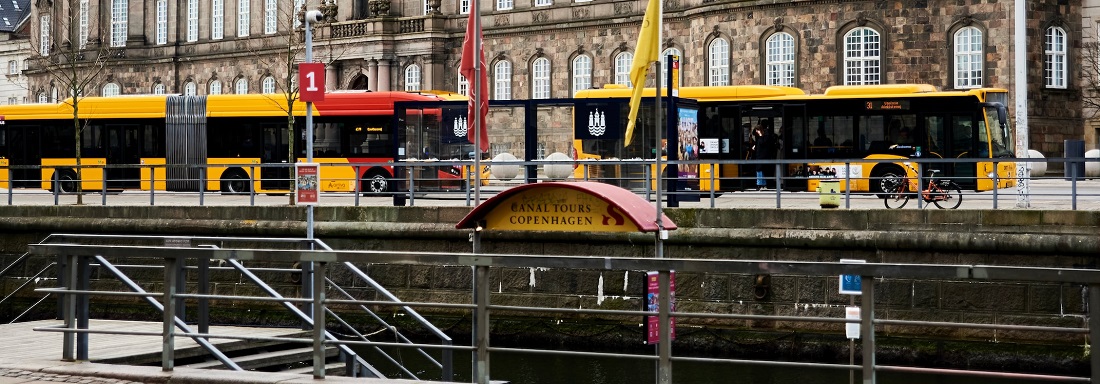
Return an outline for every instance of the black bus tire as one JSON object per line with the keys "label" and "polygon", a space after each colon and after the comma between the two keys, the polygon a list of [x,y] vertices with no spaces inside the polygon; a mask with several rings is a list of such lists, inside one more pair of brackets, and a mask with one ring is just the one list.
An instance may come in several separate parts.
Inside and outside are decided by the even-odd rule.
{"label": "black bus tire", "polygon": [[73,193],[77,192],[77,187],[78,179],[74,171],[66,169],[62,170],[56,170],[56,181],[52,182],[51,190],[59,194]]}
{"label": "black bus tire", "polygon": [[224,173],[221,179],[221,191],[225,194],[248,194],[251,190],[247,176],[242,170],[229,170]]}
{"label": "black bus tire", "polygon": [[386,172],[379,170],[371,170],[365,174],[361,181],[361,191],[364,196],[380,196],[390,192],[392,187],[389,176]]}
{"label": "black bus tire", "polygon": [[886,179],[896,178],[900,179],[906,177],[905,171],[900,167],[896,165],[881,165],[874,168],[871,174],[870,187],[871,192],[876,194],[880,198],[886,198],[887,196],[883,189]]}

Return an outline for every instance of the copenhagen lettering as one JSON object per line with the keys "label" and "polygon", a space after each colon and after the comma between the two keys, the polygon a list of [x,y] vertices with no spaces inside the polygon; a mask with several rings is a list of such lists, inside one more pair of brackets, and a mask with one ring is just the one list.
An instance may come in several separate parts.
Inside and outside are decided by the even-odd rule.
{"label": "copenhagen lettering", "polygon": [[591,226],[593,222],[591,217],[562,215],[544,216],[522,215],[518,216],[509,216],[509,223],[515,225],[580,225]]}
{"label": "copenhagen lettering", "polygon": [[[517,225],[585,225],[590,227],[593,223],[593,219],[583,215],[592,212],[591,206],[584,204],[524,203],[513,203],[510,208],[513,214],[509,218],[510,224]],[[526,212],[528,215],[521,214]]]}

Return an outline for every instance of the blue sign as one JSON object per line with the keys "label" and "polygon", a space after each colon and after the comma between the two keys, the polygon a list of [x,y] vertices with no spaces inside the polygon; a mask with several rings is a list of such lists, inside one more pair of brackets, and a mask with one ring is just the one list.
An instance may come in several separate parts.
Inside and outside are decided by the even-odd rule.
{"label": "blue sign", "polygon": [[857,275],[840,275],[840,288],[839,290],[840,294],[861,295],[862,291],[861,280],[861,276]]}

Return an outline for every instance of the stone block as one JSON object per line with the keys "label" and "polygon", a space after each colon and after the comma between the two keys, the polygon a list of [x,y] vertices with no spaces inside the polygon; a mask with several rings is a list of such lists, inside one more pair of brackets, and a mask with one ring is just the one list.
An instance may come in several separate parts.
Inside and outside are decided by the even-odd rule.
{"label": "stone block", "polygon": [[1027,286],[1022,284],[1000,283],[969,283],[945,282],[943,288],[944,296],[941,301],[943,310],[960,310],[995,311],[999,312],[1024,311],[1027,306]]}

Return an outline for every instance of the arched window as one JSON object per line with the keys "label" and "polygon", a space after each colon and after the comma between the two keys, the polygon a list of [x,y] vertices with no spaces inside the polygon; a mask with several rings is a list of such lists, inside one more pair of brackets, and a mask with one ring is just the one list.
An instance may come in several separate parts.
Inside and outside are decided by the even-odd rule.
{"label": "arched window", "polygon": [[48,97],[46,93],[47,92],[39,92],[37,96],[38,103],[48,103]]}
{"label": "arched window", "polygon": [[[462,75],[458,73],[458,80],[457,93],[464,96],[469,96],[470,85],[468,80]],[[488,90],[481,90],[481,92],[485,92]]]}
{"label": "arched window", "polygon": [[[667,48],[662,53],[660,58],[662,65],[662,76],[667,76],[666,74],[673,69],[669,65],[668,56],[673,55],[679,57],[680,67],[678,78],[678,84],[683,87],[684,83],[684,57],[679,49],[675,48]],[[665,86],[663,82],[661,86]],[[661,81],[665,81],[663,78]]]}
{"label": "arched window", "polygon": [[867,27],[859,27],[851,30],[844,35],[844,85],[856,85],[879,84],[881,80],[880,58],[881,52],[881,38],[879,32]]}
{"label": "arched window", "polygon": [[708,86],[724,86],[729,85],[729,44],[724,38],[716,38],[710,44],[708,50],[709,77]]}
{"label": "arched window", "polygon": [[1066,43],[1067,35],[1064,29],[1060,27],[1049,27],[1045,34],[1044,48],[1045,58],[1044,70],[1045,86],[1052,88],[1066,88],[1067,60],[1067,48]]}
{"label": "arched window", "polygon": [[50,98],[50,102],[54,102],[54,103],[58,102],[59,98],[59,89],[55,86],[51,86]]}
{"label": "arched window", "polygon": [[977,88],[983,85],[983,69],[984,65],[983,54],[984,48],[982,31],[975,27],[965,27],[958,30],[954,36],[954,71],[956,88]]}
{"label": "arched window", "polygon": [[630,78],[630,71],[633,60],[633,53],[629,52],[620,52],[615,59],[615,84],[621,84],[630,87],[632,86]]}
{"label": "arched window", "polygon": [[592,86],[592,60],[590,56],[584,55],[577,55],[572,62],[572,94],[574,95],[579,91],[591,88]]}
{"label": "arched window", "polygon": [[196,95],[197,91],[197,87],[195,83],[193,82],[187,82],[184,87],[184,94],[187,95],[191,96]]}
{"label": "arched window", "polygon": [[535,60],[532,64],[532,99],[545,99],[550,98],[550,85],[551,69],[550,60],[544,57],[542,57]]}
{"label": "arched window", "polygon": [[420,67],[416,64],[412,64],[405,68],[405,91],[417,91],[421,89],[421,76]]}
{"label": "arched window", "polygon": [[105,85],[102,91],[102,96],[118,96],[120,92],[119,84],[111,82]]}
{"label": "arched window", "polygon": [[493,99],[498,100],[511,100],[511,62],[502,60],[494,65],[494,90]]}
{"label": "arched window", "polygon": [[772,35],[766,41],[766,85],[794,86],[795,70],[795,56],[794,39],[791,34],[784,32],[780,32]]}
{"label": "arched window", "polygon": [[209,84],[209,93],[207,94],[213,95],[217,95],[222,93],[222,85],[220,81],[215,79],[216,80],[211,80]]}
{"label": "arched window", "polygon": [[162,83],[157,83],[153,86],[152,93],[156,95],[161,95],[166,93],[166,88],[164,84]]}
{"label": "arched window", "polygon": [[235,83],[235,94],[248,94],[248,84],[247,79],[243,78],[238,78]]}
{"label": "arched window", "polygon": [[262,94],[272,94],[276,93],[276,82],[273,76],[266,76],[262,81]]}

